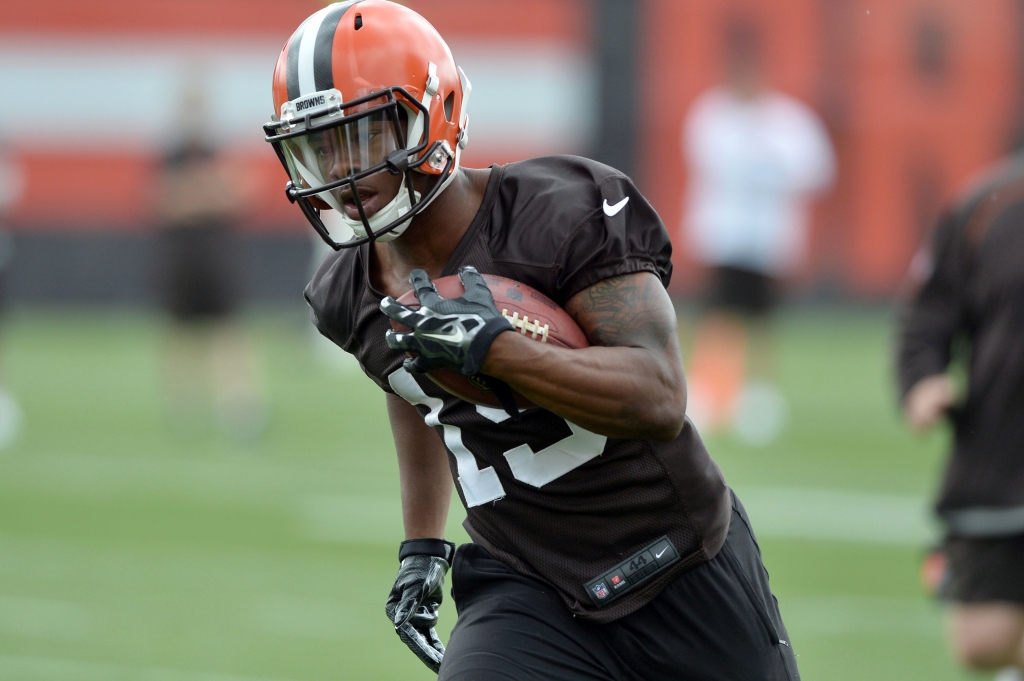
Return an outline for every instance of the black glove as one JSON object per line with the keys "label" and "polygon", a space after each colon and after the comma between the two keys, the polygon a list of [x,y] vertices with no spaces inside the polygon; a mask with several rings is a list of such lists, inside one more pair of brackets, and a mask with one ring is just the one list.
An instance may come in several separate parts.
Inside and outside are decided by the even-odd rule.
{"label": "black glove", "polygon": [[392,622],[401,640],[434,672],[438,672],[445,650],[434,628],[438,620],[437,611],[443,599],[444,578],[455,550],[455,544],[439,539],[416,539],[402,542],[399,554],[401,566],[385,606],[386,614]]}
{"label": "black glove", "polygon": [[383,299],[380,306],[383,313],[392,319],[410,328],[410,332],[387,331],[386,342],[393,349],[418,353],[417,357],[405,360],[405,368],[412,373],[422,373],[440,368],[454,369],[465,375],[473,375],[479,372],[495,337],[501,332],[513,329],[511,323],[501,315],[495,306],[493,297],[485,281],[474,267],[460,267],[459,276],[465,288],[464,295],[455,299],[443,299],[438,293],[425,272],[419,269],[411,271],[410,280],[420,307],[414,311],[389,296]]}

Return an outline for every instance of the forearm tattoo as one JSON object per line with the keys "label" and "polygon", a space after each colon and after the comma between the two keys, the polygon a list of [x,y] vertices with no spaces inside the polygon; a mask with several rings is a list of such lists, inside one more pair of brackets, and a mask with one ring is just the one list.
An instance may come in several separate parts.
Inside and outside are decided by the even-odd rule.
{"label": "forearm tattoo", "polygon": [[566,309],[583,330],[594,345],[639,347],[650,349],[665,350],[678,343],[674,308],[660,280],[651,273],[642,272],[628,275],[617,276],[604,280],[575,295],[566,305]]}

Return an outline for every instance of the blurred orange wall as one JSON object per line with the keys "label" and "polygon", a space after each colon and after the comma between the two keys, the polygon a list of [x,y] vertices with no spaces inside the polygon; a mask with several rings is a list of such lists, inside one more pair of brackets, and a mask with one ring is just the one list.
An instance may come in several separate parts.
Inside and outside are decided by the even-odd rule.
{"label": "blurred orange wall", "polygon": [[[190,40],[207,43],[226,38],[246,40],[254,36],[284,43],[296,26],[322,5],[313,0],[34,0],[5,4],[0,16],[0,40],[9,35],[28,42],[35,36],[59,44],[62,38],[73,41],[84,37],[102,45],[105,40]],[[151,213],[150,178],[159,159],[134,149],[105,149],[85,148],[56,149],[15,144],[27,187],[11,217],[14,227],[21,229],[72,231],[131,231],[146,228]],[[301,228],[283,197],[284,174],[273,154],[243,153],[232,161],[245,170],[245,179],[252,199],[247,227],[254,229]],[[9,101],[17,101],[17,93],[5,93]],[[65,84],[56,82],[54,92],[59,94]]]}
{"label": "blurred orange wall", "polygon": [[[839,173],[837,187],[819,209],[812,236],[812,254],[803,277],[830,280],[869,296],[890,294],[901,279],[913,253],[943,203],[951,199],[967,179],[1006,152],[1019,93],[1017,30],[1021,20],[1013,0],[786,0],[647,0],[643,155],[641,185],[676,237],[680,236],[686,174],[681,153],[680,130],[689,105],[699,93],[716,82],[720,73],[722,28],[728,16],[745,16],[763,27],[768,72],[774,86],[813,105],[824,117],[838,151]],[[675,237],[681,284],[691,287],[695,282],[683,239]]]}
{"label": "blurred orange wall", "polygon": [[176,35],[186,33],[213,35],[282,32],[285,39],[309,14],[323,5],[313,0],[33,0],[29,2],[6,3],[0,17],[0,30],[5,32],[74,33],[91,32],[112,34],[119,33]]}
{"label": "blurred orange wall", "polygon": [[[327,3],[317,0],[37,0],[6,4],[0,15],[0,47],[7,37],[30,43],[36,37],[58,44],[63,40],[87,40],[91,46],[128,44],[128,49],[164,42],[215,47],[221,40],[282,45],[305,18]],[[27,187],[11,216],[12,226],[22,230],[89,231],[136,231],[147,227],[151,214],[150,180],[161,159],[152,150],[133,148],[131,144],[112,149],[84,143],[83,148],[25,143],[12,134]],[[469,38],[483,45],[490,41],[500,50],[502,45],[554,43],[585,50],[589,41],[588,2],[582,0],[411,0],[402,3],[424,14],[449,41]],[[284,199],[285,175],[270,147],[257,143],[228,152],[245,184],[249,210],[241,226],[248,231],[309,231],[299,212]],[[499,149],[482,145],[477,135],[464,158],[470,166],[510,161],[550,150],[524,139]],[[254,125],[251,138],[259,141],[262,132]],[[269,104],[270,68],[266,75]],[[0,93],[16,101],[17,93]],[[269,53],[270,66],[278,52]]]}
{"label": "blurred orange wall", "polygon": [[1018,3],[996,0],[905,0],[883,3],[857,2],[848,27],[856,36],[856,69],[849,79],[849,122],[836,131],[845,151],[842,193],[849,233],[841,242],[848,253],[847,270],[850,280],[865,293],[885,293],[894,289],[943,204],[952,199],[973,175],[1005,153],[1010,142],[1021,75],[1018,71]]}

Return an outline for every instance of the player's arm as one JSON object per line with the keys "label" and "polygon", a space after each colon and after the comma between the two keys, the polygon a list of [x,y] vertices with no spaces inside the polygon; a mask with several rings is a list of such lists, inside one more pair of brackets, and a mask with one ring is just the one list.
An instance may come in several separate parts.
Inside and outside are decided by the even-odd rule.
{"label": "player's arm", "polygon": [[387,397],[388,412],[398,454],[406,541],[402,542],[399,551],[400,568],[385,605],[385,611],[403,642],[434,672],[438,672],[445,649],[435,630],[443,594],[444,579],[453,558],[455,545],[442,539],[453,484],[448,467],[446,450],[436,432],[426,424],[411,404],[390,393]]}
{"label": "player's arm", "polygon": [[402,398],[392,394],[387,394],[387,408],[398,457],[404,526],[406,539],[429,537],[439,538],[443,536],[453,485],[446,450],[436,431],[426,424],[414,406]]}
{"label": "player's arm", "polygon": [[647,271],[606,279],[574,295],[565,306],[592,343],[592,347],[574,350],[537,343],[517,333],[502,333],[494,339],[481,371],[502,380],[539,405],[588,430],[614,438],[671,440],[678,436],[685,422],[686,386],[678,342],[677,324],[674,307],[659,278]]}
{"label": "player's arm", "polygon": [[955,393],[953,382],[945,373],[950,360],[952,339],[964,327],[963,282],[962,258],[957,215],[952,211],[942,219],[937,226],[929,249],[916,256],[906,283],[905,300],[900,313],[896,365],[904,417],[908,425],[917,432],[926,430],[938,422],[954,403]]}

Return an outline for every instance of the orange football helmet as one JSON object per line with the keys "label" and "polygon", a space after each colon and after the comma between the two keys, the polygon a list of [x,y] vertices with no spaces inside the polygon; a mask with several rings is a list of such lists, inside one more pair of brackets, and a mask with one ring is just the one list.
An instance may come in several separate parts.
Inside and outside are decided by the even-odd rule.
{"label": "orange football helmet", "polygon": [[[385,241],[399,237],[411,220],[442,192],[454,178],[467,140],[467,101],[472,87],[442,38],[428,22],[412,10],[386,0],[353,0],[329,5],[304,21],[284,46],[273,73],[274,117],[263,128],[291,179],[285,187],[289,201],[297,203],[318,233],[335,250],[376,240]],[[368,218],[355,183],[381,171],[403,176],[402,185],[393,199]],[[321,209],[335,209],[357,236],[341,244],[333,239],[320,216]],[[437,177],[435,182],[421,195],[412,184],[413,172]],[[342,206],[342,193],[356,205],[358,216],[348,216]]]}

